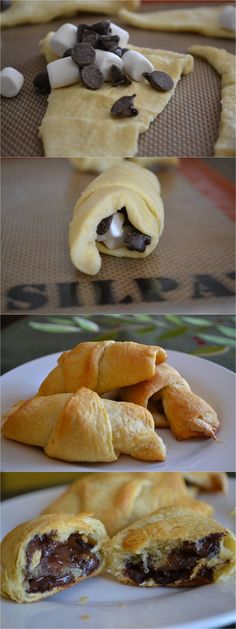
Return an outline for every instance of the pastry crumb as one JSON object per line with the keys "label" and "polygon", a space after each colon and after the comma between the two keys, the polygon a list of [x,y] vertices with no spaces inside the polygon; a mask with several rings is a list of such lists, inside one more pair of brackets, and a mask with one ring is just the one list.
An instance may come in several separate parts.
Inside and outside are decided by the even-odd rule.
{"label": "pastry crumb", "polygon": [[89,614],[85,614],[85,615],[80,616],[80,620],[84,620],[85,621],[90,619],[90,615]]}
{"label": "pastry crumb", "polygon": [[88,602],[88,596],[81,596],[79,599],[79,603],[82,604],[84,604]]}

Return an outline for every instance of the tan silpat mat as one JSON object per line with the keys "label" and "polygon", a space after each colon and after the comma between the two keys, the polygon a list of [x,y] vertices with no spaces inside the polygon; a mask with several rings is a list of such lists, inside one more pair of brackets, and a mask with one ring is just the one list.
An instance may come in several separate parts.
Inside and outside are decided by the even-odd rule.
{"label": "tan silpat mat", "polygon": [[[196,58],[194,72],[180,80],[174,96],[146,133],[139,137],[139,156],[146,156],[209,156],[213,154],[213,148],[217,137],[220,117],[220,78],[214,69],[204,60]],[[47,107],[46,97],[36,94],[32,85],[33,77],[45,68],[45,61],[38,51],[38,43],[47,33],[49,29],[48,25],[36,25],[32,26],[23,26],[3,32],[3,45],[2,66],[12,65],[24,73],[25,81],[23,90],[16,99],[2,99],[2,156],[43,156],[42,144],[37,132]],[[134,45],[186,53],[189,47],[194,44],[202,43],[203,37],[191,34],[172,34],[143,31],[130,27],[130,41]],[[234,44],[230,41],[204,37],[204,45],[222,46],[232,52]],[[84,14],[83,22],[93,23],[98,17]],[[66,20],[56,20],[51,24],[54,30]],[[73,23],[78,23],[79,19],[73,19]],[[155,3],[151,3],[151,8],[155,7]]]}
{"label": "tan silpat mat", "polygon": [[[211,168],[205,172],[201,160],[182,160],[180,169],[167,169],[159,174],[165,208],[165,228],[159,244],[154,253],[143,261],[115,258],[103,255],[102,268],[98,275],[90,277],[76,271],[70,262],[68,246],[68,227],[72,211],[79,194],[93,178],[92,174],[76,173],[67,160],[18,160],[4,161],[3,174],[3,184],[5,191],[2,246],[4,263],[2,313],[60,313],[125,311],[140,310],[160,312],[174,310],[218,313],[227,306],[233,308],[234,232],[232,220],[223,212],[233,206],[233,193],[229,182],[224,189],[224,179]],[[208,195],[208,181],[213,178],[211,190]],[[204,194],[200,191],[198,184],[203,181]],[[196,181],[192,184],[192,174]],[[191,166],[189,175],[187,165]]]}

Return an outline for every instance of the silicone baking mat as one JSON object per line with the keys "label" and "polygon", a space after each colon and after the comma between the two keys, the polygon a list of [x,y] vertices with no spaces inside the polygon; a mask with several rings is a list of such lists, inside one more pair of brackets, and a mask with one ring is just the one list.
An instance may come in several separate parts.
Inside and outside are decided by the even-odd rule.
{"label": "silicone baking mat", "polygon": [[162,312],[207,312],[213,314],[228,311],[232,313],[234,294],[234,187],[227,174],[233,171],[233,159],[215,160],[182,159],[179,168],[163,168],[159,174],[165,208],[165,228],[158,246],[152,255],[143,260],[120,258],[103,255],[101,271],[95,276],[86,276],[75,269],[70,261],[68,245],[68,227],[72,214],[72,210],[80,194],[95,175],[75,172],[67,159],[32,160],[20,159],[3,160],[2,274],[2,314],[26,313],[129,312],[137,311]]}
{"label": "silicone baking mat", "polygon": [[[151,125],[148,131],[140,136],[138,156],[169,156],[173,155],[184,156],[213,156],[213,147],[217,138],[220,116],[220,78],[213,68],[204,60],[195,58],[195,71],[187,76],[183,76],[177,87],[175,94],[165,109]],[[23,73],[25,80],[22,92],[14,99],[2,98],[2,156],[43,156],[43,147],[38,134],[38,129],[47,107],[47,97],[37,94],[32,84],[33,78],[45,68],[45,60],[39,53],[39,41],[51,30],[55,30],[67,20],[63,18],[46,24],[21,26],[3,31],[2,66],[13,66]],[[229,52],[234,52],[234,44],[232,40],[208,38],[197,34],[169,33],[157,33],[129,27],[130,41],[135,45],[185,52],[194,44],[202,44],[226,48]],[[173,8],[172,3],[148,2],[142,5],[142,11],[151,11],[157,8]],[[102,19],[99,15],[81,14],[80,20],[77,16],[70,20],[74,23],[85,22],[90,23]],[[185,5],[196,6],[201,3],[186,3],[174,2],[175,8]],[[113,20],[120,23],[118,18],[113,16]]]}

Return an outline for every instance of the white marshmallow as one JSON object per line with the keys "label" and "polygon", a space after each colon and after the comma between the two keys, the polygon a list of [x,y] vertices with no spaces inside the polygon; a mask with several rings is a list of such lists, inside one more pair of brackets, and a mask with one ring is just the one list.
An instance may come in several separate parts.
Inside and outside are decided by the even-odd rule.
{"label": "white marshmallow", "polygon": [[123,63],[122,59],[113,53],[101,50],[97,50],[95,51],[96,53],[95,64],[102,74],[104,79],[104,81],[109,81],[111,77],[111,66],[114,65],[118,66],[122,71],[123,67]]}
{"label": "white marshmallow", "polygon": [[50,45],[52,49],[57,55],[62,57],[65,51],[74,46],[77,42],[77,26],[68,23],[61,26],[55,33],[52,37],[50,41]]}
{"label": "white marshmallow", "polygon": [[145,56],[138,52],[133,50],[129,50],[123,54],[122,58],[123,62],[124,70],[134,81],[140,81],[144,79],[143,74],[145,72],[154,72],[154,66]]}
{"label": "white marshmallow", "polygon": [[118,35],[119,37],[119,46],[123,48],[124,46],[125,48],[129,40],[129,32],[123,29],[117,25],[113,23],[111,23],[110,26],[112,35]]}
{"label": "white marshmallow", "polygon": [[108,231],[110,232],[110,236],[117,238],[121,237],[123,233],[123,228],[124,218],[123,214],[117,212],[117,213],[114,214],[112,220],[110,227]]}
{"label": "white marshmallow", "polygon": [[80,81],[79,67],[72,59],[71,57],[64,57],[66,58],[59,59],[49,63],[47,66],[47,68],[50,84],[52,89],[54,89],[70,85]]}
{"label": "white marshmallow", "polygon": [[219,22],[220,26],[224,28],[229,30],[234,31],[236,30],[236,7],[229,5],[223,8],[219,15]]}
{"label": "white marshmallow", "polygon": [[121,248],[125,246],[124,239],[123,237],[118,238],[114,238],[111,236],[105,240],[104,243],[106,247],[110,249],[114,249]]}
{"label": "white marshmallow", "polygon": [[23,75],[14,68],[10,67],[6,67],[1,71],[0,76],[0,84],[1,82],[0,91],[1,95],[5,97],[10,98],[15,97],[19,93],[22,88],[24,81]]}

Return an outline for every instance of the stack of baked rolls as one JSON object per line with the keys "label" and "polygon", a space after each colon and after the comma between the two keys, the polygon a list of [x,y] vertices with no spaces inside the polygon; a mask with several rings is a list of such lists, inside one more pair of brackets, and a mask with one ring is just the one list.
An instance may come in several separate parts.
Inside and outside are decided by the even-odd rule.
{"label": "stack of baked rolls", "polygon": [[[232,532],[218,524],[212,517],[212,506],[193,498],[188,485],[188,475],[177,473],[131,473],[115,474],[90,474],[74,483],[66,492],[45,509],[43,514],[34,520],[22,523],[7,535],[2,542],[2,566],[3,570],[2,587],[3,594],[19,603],[36,601],[76,584],[83,579],[95,576],[107,570],[119,581],[129,585],[145,587],[167,586],[174,587],[198,586],[228,579],[235,569],[235,538]],[[225,474],[198,474],[195,482],[193,472],[190,479],[191,487],[199,487],[208,491],[225,490]],[[95,517],[79,511],[85,508],[94,512]]]}
{"label": "stack of baked rolls", "polygon": [[59,358],[57,366],[51,371],[41,385],[36,396],[31,399],[16,403],[7,415],[2,431],[5,437],[30,445],[42,447],[48,456],[66,461],[83,462],[115,462],[122,453],[139,460],[148,461],[163,461],[166,457],[166,448],[156,429],[163,426],[170,428],[178,440],[197,437],[214,438],[219,426],[219,421],[215,412],[207,403],[192,392],[189,385],[179,373],[166,362],[167,354],[163,348],[131,342],[108,341],[81,343],[69,351],[63,353]]}

